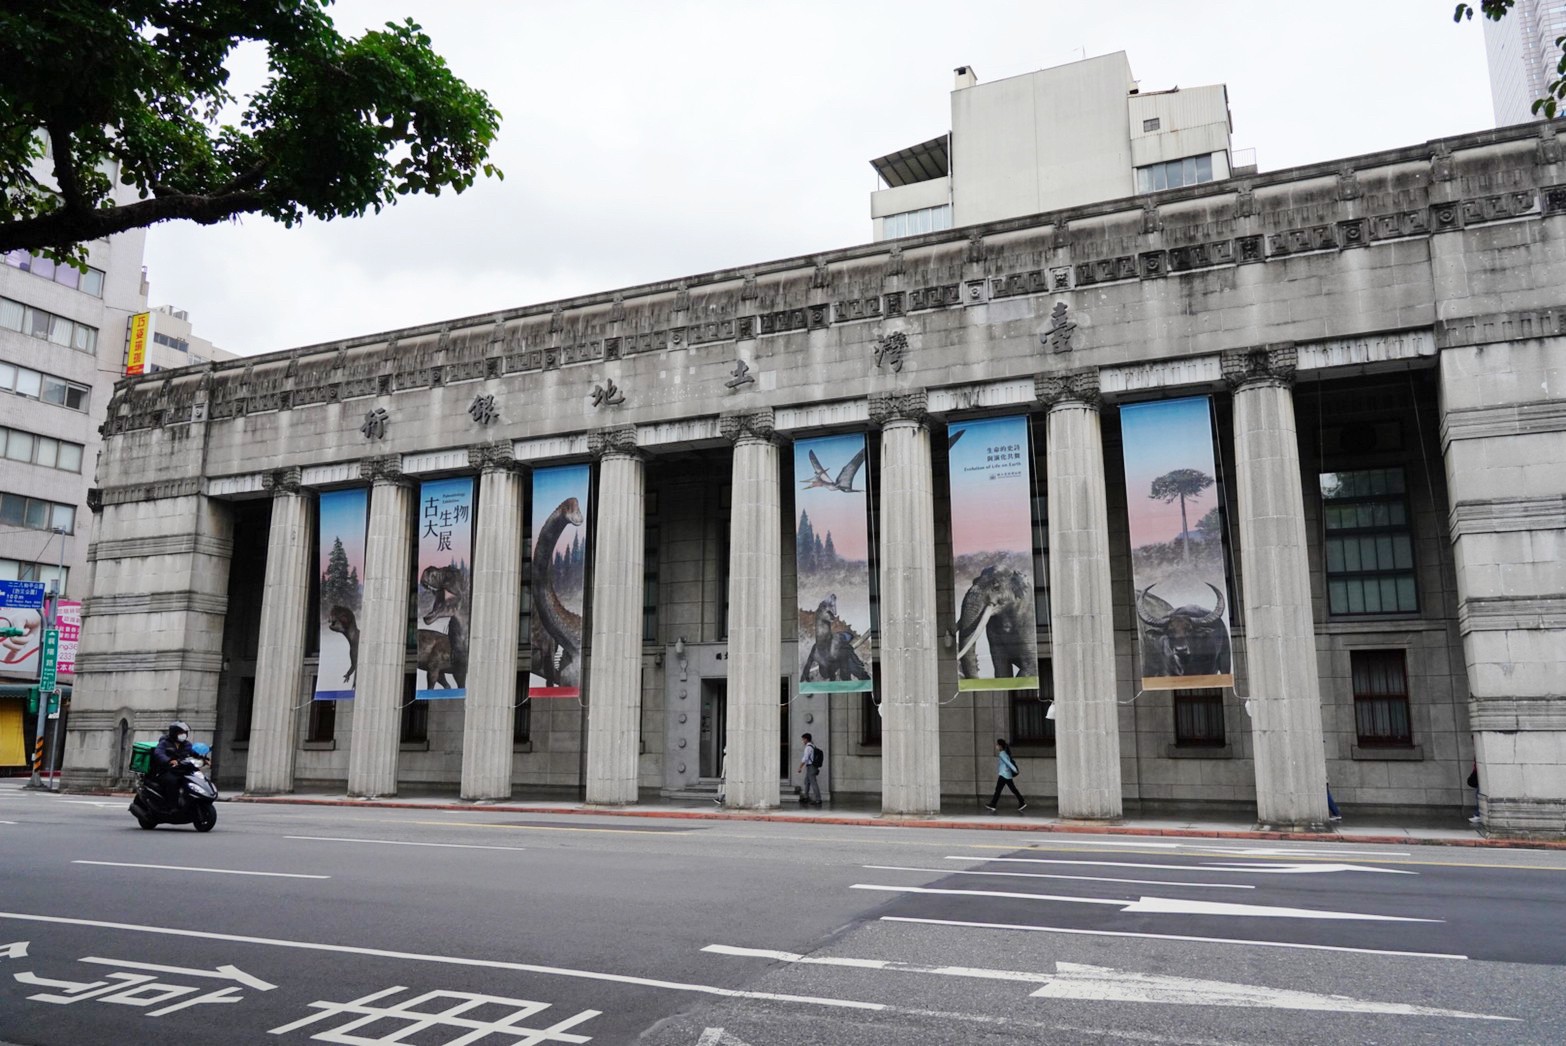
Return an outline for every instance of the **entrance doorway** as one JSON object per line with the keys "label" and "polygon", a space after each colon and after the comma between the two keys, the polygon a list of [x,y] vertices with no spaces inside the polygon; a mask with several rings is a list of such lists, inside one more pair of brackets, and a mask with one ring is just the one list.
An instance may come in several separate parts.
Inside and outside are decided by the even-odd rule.
{"label": "entrance doorway", "polygon": [[702,778],[716,779],[722,776],[722,759],[726,736],[726,706],[727,680],[722,678],[704,678],[701,683],[701,712],[699,744],[699,773]]}

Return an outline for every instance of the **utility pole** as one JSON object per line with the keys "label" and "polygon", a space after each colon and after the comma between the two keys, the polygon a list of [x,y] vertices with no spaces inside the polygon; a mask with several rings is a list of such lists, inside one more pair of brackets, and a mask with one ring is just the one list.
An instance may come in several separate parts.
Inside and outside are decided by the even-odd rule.
{"label": "utility pole", "polygon": [[[63,527],[54,527],[53,532],[60,540],[57,574],[52,581],[47,604],[46,622],[40,645],[40,670],[33,765],[33,771],[28,787],[34,789],[46,789],[42,775],[44,767],[43,748],[51,701],[58,690],[56,663],[58,652],[58,632],[59,602],[63,595],[62,577],[65,548],[65,533]],[[54,740],[57,751],[59,743],[59,731],[57,723]]]}

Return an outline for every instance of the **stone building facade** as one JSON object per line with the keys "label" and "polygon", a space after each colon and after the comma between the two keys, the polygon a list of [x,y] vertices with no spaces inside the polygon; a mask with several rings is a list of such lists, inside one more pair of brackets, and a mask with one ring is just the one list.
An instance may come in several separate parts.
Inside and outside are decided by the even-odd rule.
{"label": "stone building facade", "polygon": [[[1474,759],[1490,832],[1566,832],[1566,163],[1557,123],[1512,128],[1315,165],[122,381],[110,410],[96,495],[91,584],[67,749],[67,783],[99,785],[124,775],[127,745],[179,715],[217,743],[221,778],[255,793],[326,787],[362,796],[437,790],[475,800],[555,792],[610,805],[713,787],[721,770],[729,805],[765,810],[792,793],[801,731],[826,744],[828,794],[877,797],[887,813],[920,815],[971,804],[993,784],[993,738],[1012,737],[1028,790],[1069,818],[1106,819],[1174,803],[1247,808],[1264,824],[1308,828],[1327,819],[1326,786],[1350,808],[1467,812]],[[1237,685],[1220,693],[1141,690],[1118,406],[1192,394],[1212,396]],[[945,424],[992,413],[1030,416],[1041,686],[1039,694],[958,690]],[[797,693],[791,439],[839,431],[865,431],[873,470],[874,695]],[[594,487],[582,698],[525,702],[528,471],[561,462],[591,462]],[[471,657],[464,701],[407,702],[414,481],[460,474],[477,478]],[[315,518],[320,491],[370,488],[357,697],[313,703]]]}

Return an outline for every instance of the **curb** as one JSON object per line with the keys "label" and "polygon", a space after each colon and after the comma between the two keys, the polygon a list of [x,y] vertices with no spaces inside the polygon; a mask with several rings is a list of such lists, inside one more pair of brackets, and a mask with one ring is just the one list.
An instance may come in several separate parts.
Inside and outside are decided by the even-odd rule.
{"label": "curb", "polygon": [[1390,835],[1345,835],[1335,832],[1315,833],[1249,829],[1139,828],[1135,826],[1062,821],[1030,823],[980,822],[930,818],[864,816],[850,817],[823,817],[798,814],[711,810],[648,810],[620,807],[553,806],[548,807],[469,803],[432,803],[371,799],[312,799],[283,796],[240,796],[229,797],[228,802],[261,804],[430,810],[448,812],[490,812],[543,815],[585,815],[686,820],[747,821],[871,827],[905,827],[1016,832],[1279,841],[1309,841],[1385,845],[1410,845],[1476,848],[1566,850],[1566,841],[1507,838],[1450,838]]}

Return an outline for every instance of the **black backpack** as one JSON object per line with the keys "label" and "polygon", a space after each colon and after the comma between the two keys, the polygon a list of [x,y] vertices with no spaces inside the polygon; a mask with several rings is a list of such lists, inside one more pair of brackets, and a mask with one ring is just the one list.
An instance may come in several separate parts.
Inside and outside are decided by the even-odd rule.
{"label": "black backpack", "polygon": [[813,746],[812,766],[817,769],[824,767],[825,757],[824,749],[818,746]]}

